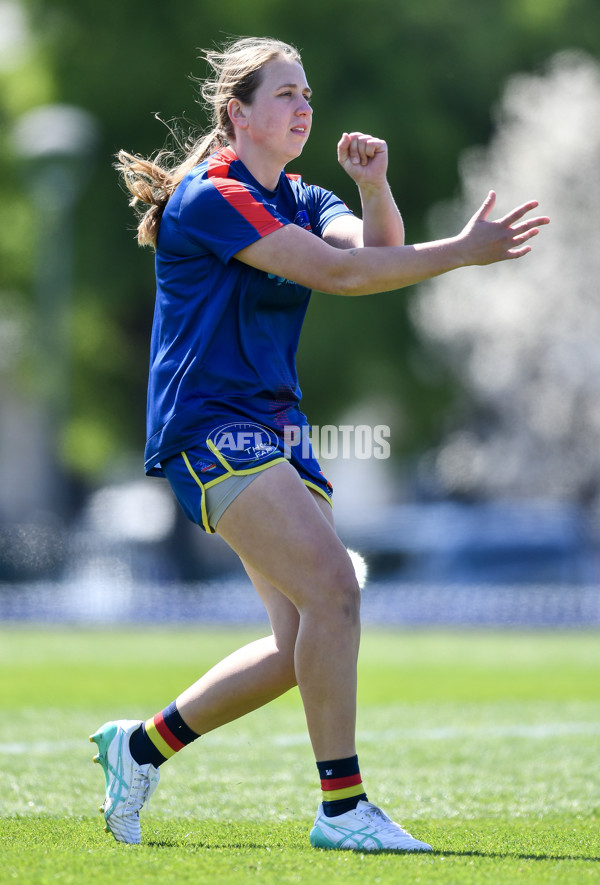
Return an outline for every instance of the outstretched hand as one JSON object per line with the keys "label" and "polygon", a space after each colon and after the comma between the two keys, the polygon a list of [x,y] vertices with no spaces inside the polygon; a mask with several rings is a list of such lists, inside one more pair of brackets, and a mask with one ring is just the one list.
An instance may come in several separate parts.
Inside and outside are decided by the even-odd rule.
{"label": "outstretched hand", "polygon": [[490,191],[479,210],[473,216],[458,237],[466,248],[466,264],[485,265],[504,260],[519,258],[531,251],[531,246],[526,242],[539,233],[539,227],[549,223],[550,219],[546,216],[539,216],[525,219],[524,216],[539,205],[537,201],[530,201],[519,206],[496,221],[489,221],[488,217],[495,204],[496,196],[495,191]]}
{"label": "outstretched hand", "polygon": [[388,149],[385,141],[367,134],[356,132],[343,134],[337,146],[337,157],[341,166],[359,187],[363,185],[371,185],[378,186],[384,183],[386,179],[388,160]]}

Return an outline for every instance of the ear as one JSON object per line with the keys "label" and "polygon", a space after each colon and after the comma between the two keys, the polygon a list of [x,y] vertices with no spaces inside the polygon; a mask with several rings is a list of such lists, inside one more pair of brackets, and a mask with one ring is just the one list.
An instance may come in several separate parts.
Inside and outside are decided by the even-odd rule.
{"label": "ear", "polygon": [[247,108],[237,99],[231,99],[228,104],[227,109],[229,118],[234,126],[241,129],[247,129],[248,123]]}

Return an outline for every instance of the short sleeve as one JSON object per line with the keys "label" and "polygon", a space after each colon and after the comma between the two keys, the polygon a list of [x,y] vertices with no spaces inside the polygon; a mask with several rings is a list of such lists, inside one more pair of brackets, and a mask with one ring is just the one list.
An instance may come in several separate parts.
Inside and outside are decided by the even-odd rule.
{"label": "short sleeve", "polygon": [[191,180],[180,201],[178,219],[181,234],[196,244],[216,254],[225,264],[240,250],[288,223],[274,208],[264,202],[258,190],[234,179],[214,178],[207,180]]}
{"label": "short sleeve", "polygon": [[308,185],[308,196],[309,210],[312,230],[320,237],[323,237],[323,232],[329,223],[336,217],[343,215],[354,215],[351,209],[340,199],[330,191],[314,185]]}

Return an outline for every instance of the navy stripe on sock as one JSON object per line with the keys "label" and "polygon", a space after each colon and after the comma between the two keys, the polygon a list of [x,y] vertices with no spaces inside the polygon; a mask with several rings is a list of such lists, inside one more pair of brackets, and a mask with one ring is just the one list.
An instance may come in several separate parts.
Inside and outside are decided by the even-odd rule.
{"label": "navy stripe on sock", "polygon": [[145,723],[143,723],[135,731],[131,733],[129,741],[129,750],[135,762],[139,765],[151,764],[157,768],[166,761],[166,757],[162,755],[155,745],[146,734]]}
{"label": "navy stripe on sock", "polygon": [[347,777],[359,773],[359,768],[358,755],[342,759],[319,762],[316,763],[319,773],[321,779]]}
{"label": "navy stripe on sock", "polygon": [[[146,723],[142,723],[130,736],[129,747],[132,757],[139,765],[150,764],[158,767],[168,760],[160,751],[148,735],[146,731]],[[177,708],[176,703],[172,702],[162,713],[164,722],[169,730],[182,744],[187,745],[197,739],[200,735],[193,731],[183,720]]]}
{"label": "navy stripe on sock", "polygon": [[[342,759],[317,762],[317,767],[322,781],[349,777],[360,774],[358,755]],[[323,799],[322,805],[325,816],[332,817],[345,813],[357,807],[359,800],[367,801],[366,792],[351,797],[330,801]]]}

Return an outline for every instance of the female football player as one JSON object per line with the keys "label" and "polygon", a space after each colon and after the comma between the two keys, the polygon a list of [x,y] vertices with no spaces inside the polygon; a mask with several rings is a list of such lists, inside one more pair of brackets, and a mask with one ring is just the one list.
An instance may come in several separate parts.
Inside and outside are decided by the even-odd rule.
{"label": "female football player", "polygon": [[530,251],[529,241],[549,219],[529,216],[538,203],[529,201],[496,221],[488,220],[496,198],[492,191],[459,235],[440,241],[405,246],[403,221],[387,182],[388,151],[385,141],[359,132],[343,133],[337,147],[338,161],[359,189],[362,211],[359,219],[334,194],[284,170],[301,155],[312,129],[311,90],[297,50],[277,40],[251,37],[206,54],[215,76],[204,83],[202,94],[212,111],[214,127],[176,160],[161,153],[151,161],[121,151],[118,165],[136,205],[148,205],[138,228],[138,241],[155,249],[157,293],[152,337],[148,400],[147,473],[166,476],[186,515],[209,533],[217,532],[238,554],[269,615],[271,633],[228,656],[150,719],[107,722],[93,736],[107,781],[103,810],[107,828],[121,842],[140,842],[139,811],[157,784],[159,766],[196,738],[261,706],[298,684],[323,793],[309,841],[315,847],[354,850],[431,851],[366,798],[355,745],[357,662],[360,632],[360,591],[349,554],[333,528],[330,486],[306,441],[307,420],[301,412],[295,353],[311,290],[351,297],[395,290],[463,266],[517,259]]}

